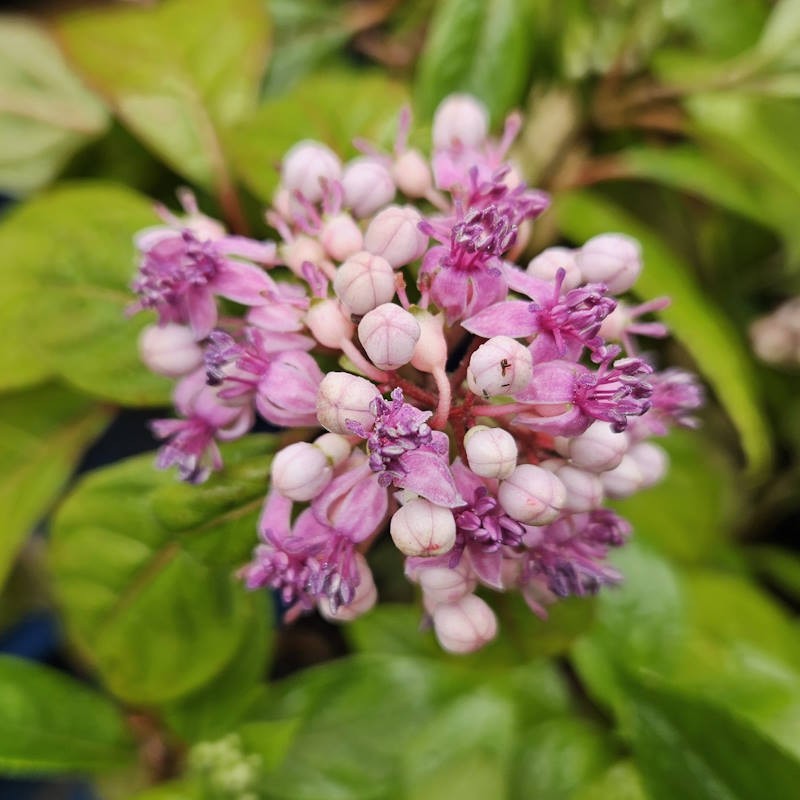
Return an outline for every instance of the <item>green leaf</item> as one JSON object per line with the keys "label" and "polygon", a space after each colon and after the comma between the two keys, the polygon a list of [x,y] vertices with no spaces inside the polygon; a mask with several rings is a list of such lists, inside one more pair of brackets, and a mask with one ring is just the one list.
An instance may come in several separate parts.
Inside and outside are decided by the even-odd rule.
{"label": "green leaf", "polygon": [[82,452],[102,430],[109,420],[109,411],[99,408],[84,397],[57,385],[48,386],[0,396],[0,476],[0,516],[4,520],[0,540],[0,587],[2,587],[19,548],[32,527],[45,513],[71,474]]}
{"label": "green leaf", "polygon": [[475,95],[487,105],[493,122],[498,122],[511,109],[522,101],[529,77],[533,52],[530,46],[533,28],[530,24],[529,5],[525,0],[497,0],[487,3],[482,0],[439,0],[417,70],[414,89],[416,104],[423,116],[430,117],[441,100],[452,92],[467,92]]}
{"label": "green leaf", "polygon": [[270,28],[263,0],[167,0],[153,8],[104,8],[81,11],[61,17],[57,24],[57,35],[70,61],[105,98],[128,127],[173,169],[207,188],[230,191],[230,178],[220,132],[238,121],[256,106],[259,83],[266,61]]}
{"label": "green leaf", "polygon": [[180,780],[158,785],[143,792],[137,793],[132,800],[205,800],[203,792],[197,784],[190,780]]}
{"label": "green leaf", "polygon": [[422,609],[416,605],[380,603],[371,611],[343,627],[344,633],[356,651],[377,654],[417,655],[438,658],[442,651],[430,634],[421,630]]}
{"label": "green leaf", "polygon": [[640,775],[633,764],[628,761],[621,761],[611,767],[600,777],[585,785],[573,796],[572,800],[607,800],[612,797],[616,800],[648,800],[643,787]]}
{"label": "green leaf", "polygon": [[800,40],[800,2],[796,0],[777,0],[764,27],[757,46],[759,53],[770,58],[780,57],[795,48]]}
{"label": "green leaf", "polygon": [[72,154],[86,142],[100,135],[108,125],[107,113],[97,99],[88,92],[68,67],[59,51],[42,27],[32,19],[20,16],[2,16],[0,20],[0,191],[12,194],[23,194],[42,187],[55,177]]}
{"label": "green leaf", "polygon": [[92,183],[59,187],[16,208],[0,223],[0,250],[4,255],[0,288],[0,312],[4,321],[2,390],[28,385],[51,375],[59,376],[78,389],[101,398],[128,405],[162,404],[168,396],[169,380],[153,375],[140,362],[136,343],[139,330],[149,321],[144,314],[132,322],[124,313],[133,300],[129,285],[134,272],[132,235],[156,220],[148,200],[116,184]]}
{"label": "green leaf", "polygon": [[75,680],[51,669],[12,656],[0,656],[0,772],[16,774],[53,774],[97,772],[114,768],[134,758],[135,749],[119,711],[109,700]]}
{"label": "green leaf", "polygon": [[357,136],[381,144],[390,141],[395,131],[399,112],[408,99],[405,87],[378,72],[350,71],[339,70],[313,76],[296,85],[290,93],[266,100],[255,113],[229,134],[228,145],[238,177],[263,201],[270,202],[279,178],[278,167],[286,151],[299,140],[310,139],[321,141],[343,156],[356,154],[351,141]]}
{"label": "green leaf", "polygon": [[753,564],[756,571],[762,574],[772,583],[796,602],[800,602],[800,555],[792,551],[766,545],[757,547],[752,547],[747,550],[747,559],[749,563]]}
{"label": "green leaf", "polygon": [[689,800],[763,800],[766,791],[775,800],[795,798],[800,780],[800,762],[772,743],[735,715],[718,708],[704,699],[663,687],[659,683],[629,676],[625,688],[632,700],[633,737],[632,745],[638,766],[653,800],[674,800],[677,796]]}
{"label": "green leaf", "polygon": [[662,241],[658,234],[621,209],[596,195],[583,192],[563,194],[557,198],[556,209],[560,227],[569,238],[581,242],[602,232],[619,231],[637,238],[643,247],[645,267],[637,283],[637,294],[649,298],[666,294],[672,298],[672,305],[660,314],[695,360],[738,430],[743,450],[747,457],[751,476],[756,476],[764,472],[771,461],[770,434],[761,411],[752,361],[742,341],[741,335],[702,292],[693,279],[688,265]]}
{"label": "green leaf", "polygon": [[198,690],[226,670],[247,637],[263,636],[264,605],[256,603],[232,574],[247,558],[256,540],[256,521],[264,495],[270,457],[276,446],[273,436],[252,436],[223,448],[226,469],[201,486],[193,488],[193,498],[205,514],[182,527],[175,523],[180,517],[170,511],[174,475],[155,470],[151,455],[130,459],[84,477],[62,506],[54,521],[50,556],[55,586],[72,640],[90,659],[112,691],[130,702],[165,703]]}

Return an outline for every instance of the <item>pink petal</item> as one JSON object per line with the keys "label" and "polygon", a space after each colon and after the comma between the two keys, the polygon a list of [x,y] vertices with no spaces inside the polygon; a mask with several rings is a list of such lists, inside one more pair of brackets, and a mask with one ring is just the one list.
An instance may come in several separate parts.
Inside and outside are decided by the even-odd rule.
{"label": "pink petal", "polygon": [[465,504],[457,489],[452,474],[446,461],[442,456],[434,452],[421,448],[404,453],[398,460],[407,473],[396,483],[401,487],[413,492],[437,505],[453,508]]}
{"label": "pink petal", "polygon": [[485,338],[501,335],[509,336],[513,338],[533,335],[536,329],[536,318],[530,307],[530,301],[514,300],[494,304],[475,315],[465,320],[462,324],[468,331]]}
{"label": "pink petal", "polygon": [[187,314],[194,335],[197,340],[205,339],[215,326],[217,321],[217,310],[216,301],[209,288],[210,284],[205,286],[192,289],[187,292],[185,299]]}
{"label": "pink petal", "polygon": [[274,289],[274,281],[261,269],[252,265],[225,259],[221,264],[213,280],[209,282],[208,287],[215,293],[232,300],[247,305],[260,305],[267,302],[266,294]]}

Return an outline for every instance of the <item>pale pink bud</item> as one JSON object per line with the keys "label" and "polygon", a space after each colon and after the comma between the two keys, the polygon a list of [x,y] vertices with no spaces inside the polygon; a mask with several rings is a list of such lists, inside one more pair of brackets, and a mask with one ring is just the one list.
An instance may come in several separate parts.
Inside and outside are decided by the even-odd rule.
{"label": "pale pink bud", "polygon": [[335,153],[322,143],[304,140],[294,145],[286,154],[283,160],[281,172],[283,186],[292,194],[298,191],[310,202],[315,203],[321,200],[323,196],[322,182],[337,180],[341,177],[341,163]]}
{"label": "pale pink bud", "polygon": [[631,447],[627,454],[635,461],[640,470],[642,477],[642,488],[648,488],[660,482],[665,476],[669,467],[669,456],[663,448],[651,442],[639,442]]}
{"label": "pale pink bud", "polygon": [[392,166],[392,176],[399,190],[408,197],[414,199],[425,197],[431,191],[433,184],[432,173],[428,163],[420,152],[412,149],[400,154]]}
{"label": "pale pink bud", "polygon": [[290,219],[292,214],[292,201],[290,192],[284,186],[279,185],[274,192],[272,202],[272,207],[279,215],[285,219]]}
{"label": "pale pink bud", "polygon": [[559,478],[564,485],[567,493],[564,509],[573,512],[585,512],[599,507],[603,500],[603,484],[597,474],[577,468],[561,459],[548,459],[540,463],[541,467],[551,472]]}
{"label": "pale pink bud", "polygon": [[530,241],[533,229],[533,225],[531,220],[527,219],[521,222],[518,227],[516,239],[508,253],[504,258],[508,261],[516,262],[519,257],[524,253]]}
{"label": "pale pink bud", "polygon": [[516,394],[529,384],[532,374],[532,359],[530,350],[517,341],[507,336],[495,336],[479,347],[471,357],[467,373],[467,385],[472,393],[487,399],[492,396]]}
{"label": "pale pink bud", "polygon": [[448,352],[447,343],[444,333],[444,314],[435,315],[426,310],[413,306],[409,310],[420,326],[420,336],[418,340],[410,363],[416,368],[424,372],[431,372],[438,369],[444,369],[447,361]]}
{"label": "pale pink bud", "polygon": [[423,592],[423,598],[426,610],[432,613],[435,607],[443,603],[452,603],[457,601],[462,597],[473,592],[477,585],[477,579],[471,569],[467,558],[461,558],[457,566],[452,569],[445,566],[427,567],[423,566],[417,569],[415,575],[411,578],[418,582]]}
{"label": "pale pink bud", "polygon": [[331,466],[336,467],[348,458],[352,450],[352,446],[346,437],[335,433],[327,433],[318,437],[313,444],[324,453],[330,462]]}
{"label": "pale pink bud", "polygon": [[504,479],[509,477],[515,469],[518,452],[516,443],[513,436],[507,431],[501,428],[492,428],[481,425],[471,427],[464,437],[464,445],[470,469],[476,474],[483,477]]}
{"label": "pale pink bud", "polygon": [[328,218],[324,224],[320,236],[321,243],[330,257],[337,261],[345,260],[362,249],[363,241],[363,235],[357,224],[349,214],[341,213]]}
{"label": "pale pink bud", "polygon": [[585,282],[604,283],[611,294],[618,294],[626,291],[634,285],[642,269],[641,248],[636,240],[623,234],[608,233],[596,236],[587,241],[577,253],[576,260]]}
{"label": "pale pink bud", "polygon": [[383,256],[395,269],[406,265],[419,258],[427,249],[428,237],[417,228],[423,217],[411,206],[402,206],[392,205],[379,212],[369,224],[364,237],[364,249],[374,254]]}
{"label": "pale pink bud", "polygon": [[433,623],[436,636],[443,649],[454,654],[464,654],[476,651],[494,638],[497,632],[497,619],[491,608],[480,598],[472,593],[463,597],[456,602],[437,606],[433,613]]}
{"label": "pale pink bud", "polygon": [[390,302],[394,296],[396,288],[394,271],[389,263],[382,257],[365,251],[361,251],[352,255],[337,269],[333,284],[334,291],[341,301],[353,315],[361,316],[382,304]]}
{"label": "pale pink bud", "polygon": [[599,333],[604,339],[614,341],[621,341],[627,329],[631,322],[631,318],[626,305],[621,301],[617,301],[617,305],[611,312],[602,322]]}
{"label": "pale pink bud", "polygon": [[343,339],[348,340],[352,337],[355,327],[348,317],[344,314],[337,300],[330,298],[326,299],[313,299],[305,317],[305,322],[315,339],[325,347],[338,348]]}
{"label": "pale pink bud", "polygon": [[187,375],[203,363],[202,349],[196,342],[190,328],[174,323],[167,323],[163,325],[154,324],[144,328],[139,337],[139,352],[142,361],[150,370],[158,374],[175,378]]}
{"label": "pale pink bud", "polygon": [[630,445],[629,437],[625,432],[617,433],[613,431],[608,423],[598,421],[592,424],[584,433],[572,438],[556,437],[555,442],[556,449],[576,466],[594,472],[601,472],[613,469],[619,464]]}
{"label": "pale pink bud", "polygon": [[354,596],[350,603],[338,607],[334,613],[327,596],[321,597],[318,602],[318,607],[322,617],[331,622],[349,622],[361,616],[373,608],[377,601],[377,591],[372,573],[363,555],[355,551],[354,556],[356,568],[359,574],[359,582],[356,588]]}
{"label": "pale pink bud", "polygon": [[367,430],[371,429],[375,420],[375,415],[370,409],[371,402],[380,395],[378,389],[369,380],[344,372],[331,372],[326,375],[320,383],[317,399],[317,417],[321,425],[330,432],[346,435],[352,433],[347,426],[347,420],[352,420]]}
{"label": "pale pink bud", "polygon": [[499,503],[509,516],[523,523],[533,525],[545,525],[555,520],[564,506],[566,499],[566,490],[563,483],[554,475],[541,467],[529,464],[522,464],[517,467],[510,477],[500,483],[498,494]]}
{"label": "pale pink bud", "polygon": [[353,160],[346,165],[342,179],[345,206],[351,208],[355,217],[362,218],[370,216],[394,199],[396,189],[392,176],[386,166],[373,158],[365,157],[360,157]]}
{"label": "pale pink bud", "polygon": [[380,369],[392,370],[409,363],[420,335],[420,326],[412,314],[399,306],[391,303],[385,303],[368,312],[357,325],[359,339],[370,360]]}
{"label": "pale pink bud", "polygon": [[631,496],[642,488],[643,478],[641,471],[635,460],[626,454],[618,465],[613,469],[602,473],[601,477],[604,488],[609,497],[615,499],[621,499]]}
{"label": "pale pink bud", "polygon": [[332,479],[333,471],[328,458],[322,450],[307,442],[297,442],[282,449],[274,456],[271,467],[272,485],[281,495],[295,501],[307,501],[318,495]]}
{"label": "pale pink bud", "polygon": [[407,556],[436,556],[447,552],[452,549],[456,538],[456,525],[452,512],[447,508],[435,505],[427,500],[421,498],[410,501],[395,512],[390,523],[390,533],[396,547]]}
{"label": "pale pink bud", "polygon": [[326,258],[325,250],[317,240],[309,236],[299,234],[295,239],[280,246],[279,254],[284,263],[299,277],[303,277],[303,265],[306,261],[319,266]]}
{"label": "pale pink bud", "polygon": [[757,320],[751,324],[749,331],[750,337],[754,351],[758,357],[769,363],[778,363],[791,361],[796,359],[797,347],[797,337],[795,333],[773,314]]}
{"label": "pale pink bud", "polygon": [[527,269],[528,274],[545,281],[554,281],[559,269],[565,269],[565,276],[562,289],[566,291],[576,288],[584,281],[577,263],[574,249],[563,247],[552,247],[543,251],[529,262]]}
{"label": "pale pink bud", "polygon": [[484,143],[487,137],[489,128],[489,116],[486,107],[474,97],[466,94],[451,94],[440,103],[434,114],[432,135],[434,148],[444,149],[460,145],[469,148],[478,147]]}

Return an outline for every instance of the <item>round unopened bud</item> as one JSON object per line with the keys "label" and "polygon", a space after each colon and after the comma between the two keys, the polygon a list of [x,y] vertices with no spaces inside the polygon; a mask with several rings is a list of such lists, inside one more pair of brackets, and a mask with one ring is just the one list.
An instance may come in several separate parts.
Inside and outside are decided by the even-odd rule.
{"label": "round unopened bud", "polygon": [[373,158],[367,157],[359,157],[351,161],[346,165],[341,182],[344,193],[344,203],[346,207],[350,208],[356,217],[363,218],[370,216],[394,199],[396,189],[392,176],[385,165]]}
{"label": "round unopened bud", "polygon": [[391,370],[396,369],[408,363],[411,359],[420,334],[420,326],[412,314],[394,303],[385,303],[368,312],[357,325],[359,339],[370,360],[380,369]]}
{"label": "round unopened bud", "polygon": [[518,452],[514,437],[504,429],[478,425],[469,429],[464,438],[464,445],[470,469],[476,474],[483,477],[504,479],[509,477],[515,469]]}
{"label": "round unopened bud", "polygon": [[417,321],[420,327],[420,336],[418,340],[410,363],[416,368],[424,372],[431,372],[437,369],[444,369],[448,354],[447,343],[444,333],[444,314],[435,314],[413,305],[409,310]]}
{"label": "round unopened bud", "polygon": [[559,453],[570,459],[574,466],[594,472],[602,472],[613,469],[619,464],[630,445],[629,438],[625,432],[618,433],[613,431],[608,423],[598,421],[594,423],[584,432],[578,436],[570,438],[556,437],[555,446]]}
{"label": "round unopened bud", "polygon": [[364,249],[374,254],[383,256],[395,270],[410,263],[420,257],[427,249],[428,237],[417,227],[423,218],[413,206],[403,206],[391,205],[380,212],[371,220],[364,236]]}
{"label": "round unopened bud", "polygon": [[337,180],[341,177],[341,162],[333,151],[323,144],[309,140],[303,140],[294,145],[286,154],[283,160],[281,172],[283,186],[292,194],[299,191],[308,201],[315,203],[321,200],[323,196],[322,182]]}
{"label": "round unopened bud", "polygon": [[583,282],[581,271],[577,264],[575,251],[565,247],[551,247],[543,251],[529,262],[526,273],[545,281],[554,281],[559,269],[565,269],[565,274],[563,285],[563,290],[567,291],[575,288]]}
{"label": "round unopened bud", "polygon": [[191,372],[203,363],[203,351],[197,343],[190,328],[174,323],[167,323],[163,325],[156,324],[145,327],[140,334],[138,343],[141,360],[152,372],[169,377],[181,377]]}
{"label": "round unopened bud", "polygon": [[325,251],[319,241],[309,236],[299,234],[295,239],[282,245],[279,252],[284,263],[299,277],[303,277],[303,264],[308,261],[317,266],[326,259]]}
{"label": "round unopened bud", "polygon": [[337,300],[331,298],[323,299],[315,298],[305,315],[305,322],[310,331],[320,344],[327,347],[338,348],[343,339],[350,339],[354,331],[354,325],[343,312]]}
{"label": "round unopened bud", "polygon": [[341,213],[332,216],[325,221],[320,236],[320,240],[327,254],[336,261],[342,261],[361,250],[363,243],[363,234],[354,219],[348,213]]}
{"label": "round unopened bud", "polygon": [[517,467],[510,477],[500,483],[498,494],[499,503],[509,516],[523,523],[533,525],[543,525],[548,524],[557,518],[566,501],[566,490],[563,483],[552,473],[536,465],[522,464]]}
{"label": "round unopened bud", "polygon": [[548,459],[540,463],[541,467],[551,472],[559,478],[564,485],[567,493],[564,509],[573,512],[585,512],[599,507],[603,500],[603,484],[597,474],[576,467],[561,459]]}
{"label": "round unopened bud", "polygon": [[440,103],[434,114],[432,134],[434,148],[443,149],[461,145],[470,148],[478,147],[485,142],[489,129],[489,117],[487,109],[480,101],[468,94],[451,94]]}
{"label": "round unopened bud", "polygon": [[423,592],[423,598],[426,609],[430,614],[439,604],[456,602],[462,597],[473,592],[477,584],[477,579],[471,569],[467,558],[461,558],[457,566],[452,569],[446,566],[426,567],[419,568],[413,578],[418,582]]}
{"label": "round unopened bud", "polygon": [[411,149],[404,152],[396,159],[392,166],[392,176],[399,190],[408,197],[414,199],[425,197],[430,191],[433,185],[431,169],[424,157],[418,150]]}
{"label": "round unopened bud", "polygon": [[635,460],[627,453],[614,469],[602,473],[601,477],[604,489],[609,497],[615,499],[622,499],[630,496],[643,488],[643,477],[640,469]]}
{"label": "round unopened bud", "polygon": [[456,654],[464,654],[477,651],[497,635],[497,620],[495,614],[485,601],[473,594],[469,594],[452,603],[438,605],[433,613],[433,624],[437,639],[444,650]]}
{"label": "round unopened bud", "polygon": [[330,463],[334,468],[347,459],[352,450],[352,446],[346,437],[335,433],[327,433],[318,437],[313,444],[326,455]]}
{"label": "round unopened bud", "polygon": [[798,350],[798,338],[795,332],[774,315],[770,315],[757,320],[750,325],[749,332],[750,338],[755,354],[763,360],[769,363],[779,363],[797,360]]}
{"label": "round unopened bud", "polygon": [[283,496],[295,501],[307,501],[314,497],[326,487],[332,478],[333,470],[325,453],[319,448],[308,442],[297,442],[282,449],[274,456],[271,467],[272,486]]}
{"label": "round unopened bud", "polygon": [[506,336],[495,336],[479,347],[471,357],[467,373],[467,385],[472,393],[487,399],[494,396],[514,394],[524,389],[532,378],[532,359],[530,350],[516,340]]}
{"label": "round unopened bud", "polygon": [[346,421],[351,420],[367,430],[371,429],[375,420],[375,415],[370,408],[373,400],[380,396],[378,389],[369,380],[344,372],[331,372],[324,377],[319,386],[316,405],[317,417],[322,426],[331,432],[346,435],[351,433]]}
{"label": "round unopened bud", "polygon": [[350,603],[338,607],[334,612],[327,597],[321,597],[318,603],[319,610],[322,616],[330,622],[350,622],[372,609],[376,603],[378,596],[372,573],[363,555],[355,551],[354,556],[356,569],[359,575],[359,582],[356,588],[354,596]]}
{"label": "round unopened bud", "polygon": [[603,473],[601,477],[603,485],[610,497],[620,499],[627,497],[641,490],[657,484],[664,476],[668,468],[668,456],[662,448],[649,442],[641,442],[632,446],[615,469]]}
{"label": "round unopened bud", "polygon": [[352,255],[337,269],[333,284],[334,291],[340,300],[353,315],[361,316],[380,305],[391,301],[396,291],[395,275],[391,266],[383,257],[372,254],[367,251],[359,251]]}
{"label": "round unopened bud", "polygon": [[447,508],[435,505],[427,500],[421,498],[410,501],[395,512],[390,523],[390,533],[396,547],[407,556],[435,556],[448,552],[454,546],[456,537],[456,525],[452,512]]}
{"label": "round unopened bud", "polygon": [[610,293],[617,294],[627,291],[634,285],[642,269],[641,248],[636,240],[623,234],[607,233],[590,238],[577,253],[576,260],[584,280],[588,282],[598,282],[606,285]]}

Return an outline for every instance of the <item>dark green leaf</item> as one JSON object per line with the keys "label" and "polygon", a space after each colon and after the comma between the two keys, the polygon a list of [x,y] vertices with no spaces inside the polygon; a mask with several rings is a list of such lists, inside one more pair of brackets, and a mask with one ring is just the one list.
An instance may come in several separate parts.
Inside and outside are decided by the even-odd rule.
{"label": "dark green leaf", "polygon": [[643,249],[645,267],[636,287],[637,294],[647,298],[663,295],[670,296],[673,304],[661,314],[676,336],[696,360],[701,371],[712,386],[738,430],[751,473],[755,475],[764,471],[771,460],[769,431],[762,415],[751,358],[745,348],[740,334],[701,291],[694,281],[689,266],[661,240],[658,234],[613,204],[589,193],[568,193],[557,198],[556,208],[561,229],[572,239],[579,242],[606,231],[624,232],[639,240]]}
{"label": "dark green leaf", "polygon": [[27,774],[56,774],[103,771],[123,764],[135,756],[135,748],[125,728],[124,720],[117,708],[107,699],[73,679],[51,669],[10,656],[0,656],[0,770],[6,773]]}
{"label": "dark green leaf", "polygon": [[135,702],[162,703],[196,691],[224,672],[247,638],[264,635],[264,605],[255,603],[232,573],[246,559],[256,540],[256,521],[266,488],[266,471],[276,444],[272,436],[256,436],[223,448],[226,468],[206,484],[192,489],[198,506],[207,510],[206,516],[182,527],[164,524],[158,493],[168,490],[175,479],[172,474],[156,471],[151,455],[128,460],[88,475],[68,498],[55,518],[51,551],[55,586],[73,641],[87,654],[111,689],[121,697]]}
{"label": "dark green leaf", "polygon": [[643,787],[640,775],[633,764],[627,761],[621,761],[610,768],[601,776],[585,785],[573,796],[572,800],[608,800],[612,798],[616,800],[648,800]]}
{"label": "dark green leaf", "polygon": [[124,123],[175,170],[209,189],[230,190],[230,181],[220,131],[236,123],[256,105],[260,80],[266,61],[270,27],[262,0],[168,0],[152,8],[132,8],[112,7],[81,11],[61,17],[56,30],[69,59],[106,98]]}
{"label": "dark green leaf", "polygon": [[190,780],[181,780],[162,784],[135,795],[134,800],[205,800],[204,795],[200,787]]}
{"label": "dark green leaf", "polygon": [[149,321],[144,314],[135,320],[126,319],[125,310],[133,299],[129,287],[134,271],[133,234],[156,221],[148,200],[123,187],[99,182],[62,187],[34,199],[12,211],[0,224],[0,250],[4,255],[2,280],[0,284],[0,311],[4,319],[3,354],[4,369],[0,388],[23,386],[57,374],[73,386],[104,399],[133,406],[162,403],[168,396],[169,381],[152,374],[140,362],[136,346],[138,332]]}
{"label": "dark green leaf", "polygon": [[800,602],[800,555],[787,549],[767,545],[747,549],[748,561],[753,564],[756,570],[762,574],[779,589],[784,592],[796,602]]}
{"label": "dark green leaf", "polygon": [[442,652],[431,633],[421,630],[422,609],[416,605],[380,603],[369,613],[358,618],[343,628],[344,632],[357,651],[373,654],[419,655],[437,658]]}
{"label": "dark green leaf", "polygon": [[34,523],[43,516],[72,472],[83,450],[101,431],[110,418],[109,412],[98,407],[85,398],[57,385],[49,385],[36,389],[4,395],[0,399],[0,517],[4,520],[0,537],[0,588],[4,582],[18,550]]}

